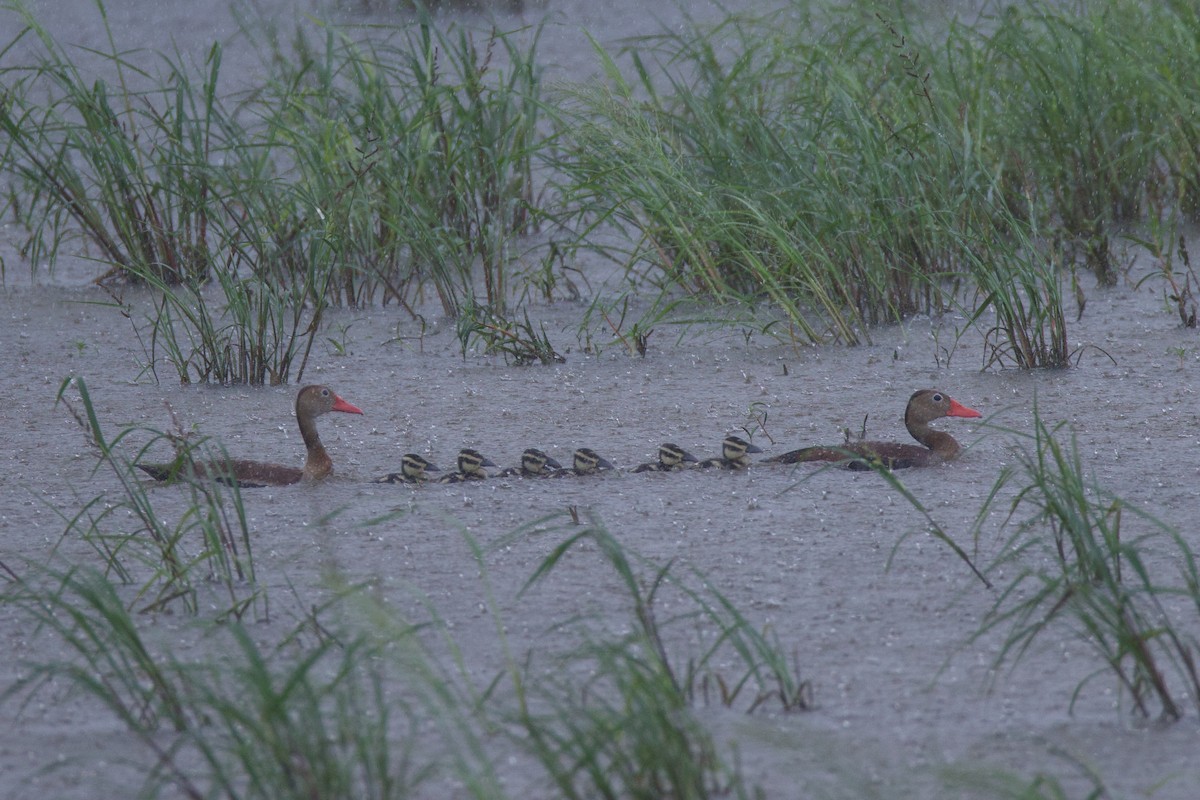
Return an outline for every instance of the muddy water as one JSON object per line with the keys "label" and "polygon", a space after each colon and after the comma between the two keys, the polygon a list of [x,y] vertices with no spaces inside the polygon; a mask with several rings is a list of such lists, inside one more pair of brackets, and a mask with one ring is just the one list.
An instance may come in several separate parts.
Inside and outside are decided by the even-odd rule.
{"label": "muddy water", "polygon": [[[568,301],[531,309],[569,360],[560,366],[519,368],[473,352],[463,359],[451,324],[437,323],[423,336],[393,309],[334,313],[329,334],[345,328],[346,353],[321,343],[303,380],[327,383],[367,414],[322,417],[321,433],[337,465],[335,478],[319,485],[246,493],[258,573],[272,597],[272,617],[259,639],[270,643],[326,591],[325,575],[372,580],[396,608],[420,619],[426,597],[452,627],[471,674],[485,681],[499,666],[500,651],[485,594],[461,531],[490,546],[486,566],[514,648],[550,655],[569,643],[547,627],[572,612],[596,610],[620,628],[628,617],[618,583],[593,549],[574,551],[545,584],[518,600],[515,593],[567,530],[551,530],[505,542],[515,528],[570,506],[596,517],[632,552],[703,572],[756,625],[770,627],[813,685],[817,710],[804,714],[700,712],[715,732],[736,742],[747,776],[771,797],[821,797],[977,796],[945,790],[944,771],[956,767],[1056,774],[1077,797],[1084,794],[1077,761],[1097,771],[1115,796],[1195,797],[1196,715],[1165,729],[1133,725],[1113,681],[1104,675],[1085,686],[1070,710],[1072,692],[1100,663],[1065,627],[1048,636],[1014,670],[992,671],[999,638],[968,641],[997,595],[981,586],[962,562],[926,532],[923,518],[876,475],[758,466],[746,473],[612,474],[594,479],[409,487],[372,485],[370,479],[398,468],[401,453],[418,452],[449,469],[460,446],[474,446],[505,467],[526,447],[538,446],[566,464],[574,447],[589,446],[623,468],[653,459],[659,441],[675,441],[700,456],[715,454],[722,436],[749,427],[768,455],[808,443],[835,443],[866,416],[872,437],[904,439],[899,414],[913,389],[936,385],[984,413],[985,421],[943,421],[968,448],[954,466],[904,473],[903,482],[982,564],[1000,554],[1004,505],[982,522],[977,542],[968,533],[1000,470],[1015,463],[1020,438],[1005,430],[1029,431],[1034,403],[1049,421],[1069,423],[1097,481],[1174,526],[1200,548],[1200,437],[1196,334],[1181,329],[1152,285],[1109,290],[1090,288],[1086,316],[1069,330],[1073,345],[1084,348],[1077,369],[1032,374],[981,369],[983,334],[952,317],[876,331],[870,347],[795,347],[750,333],[658,327],[646,358],[630,358],[599,329],[600,354],[581,353],[575,333],[585,309]],[[8,444],[1,452],[3,562],[42,561],[56,545],[61,556],[96,563],[79,542],[61,542],[62,517],[117,486],[95,463],[77,426],[53,399],[64,375],[83,375],[110,433],[132,423],[168,429],[171,415],[222,441],[231,453],[298,464],[303,449],[291,415],[294,388],[179,387],[164,364],[157,385],[142,368],[146,358],[129,325],[86,280],[91,264],[67,260],[51,280],[29,280],[6,249],[9,281],[0,298],[0,417]],[[50,691],[23,708],[0,706],[0,797],[126,797],[134,776],[125,761],[145,762],[146,754],[108,714],[76,696]],[[170,34],[200,45],[236,30],[219,14],[197,26],[193,4],[153,3],[120,19],[119,30],[165,48]],[[586,76],[589,64],[570,60],[579,24],[606,31],[622,18],[581,3],[561,12],[573,22],[542,40],[557,61]],[[47,646],[10,609],[0,609],[3,683],[19,675],[21,659],[45,656]],[[499,758],[511,793],[551,798],[544,786],[528,787],[527,769]],[[178,619],[154,622],[182,658],[199,646]],[[57,19],[70,40],[98,44],[82,13]],[[155,496],[169,515],[180,499],[168,488]],[[598,265],[585,264],[596,291],[606,291]],[[149,311],[145,299],[129,292],[136,320]],[[1151,561],[1164,580],[1175,579],[1174,563]],[[454,796],[454,784],[437,783],[427,796]],[[404,513],[384,525],[367,523],[395,510]],[[1147,526],[1128,518],[1129,536]]]}

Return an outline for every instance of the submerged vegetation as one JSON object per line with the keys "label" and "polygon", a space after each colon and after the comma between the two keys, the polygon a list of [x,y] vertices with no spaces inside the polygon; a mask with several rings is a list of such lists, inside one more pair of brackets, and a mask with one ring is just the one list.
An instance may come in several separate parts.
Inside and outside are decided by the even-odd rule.
{"label": "submerged vegetation", "polygon": [[[9,209],[29,232],[24,252],[36,270],[80,238],[110,279],[148,283],[162,300],[132,321],[151,330],[150,363],[163,356],[183,381],[277,383],[292,380],[295,360],[320,334],[324,307],[396,304],[414,316],[432,296],[449,317],[528,314],[530,298],[552,298],[565,257],[593,251],[615,260],[658,310],[685,295],[763,307],[772,334],[804,342],[868,342],[872,326],[957,308],[988,334],[984,362],[1028,368],[1068,365],[1072,353],[1064,297],[1085,308],[1079,272],[1113,286],[1124,272],[1118,241],[1148,244],[1161,256],[1200,209],[1200,128],[1194,82],[1200,21],[1187,4],[1109,0],[1075,8],[1035,2],[1012,4],[974,27],[952,20],[932,25],[914,10],[894,17],[797,1],[780,11],[631,39],[616,53],[594,46],[606,78],[603,85],[543,87],[537,49],[541,28],[475,33],[417,11],[412,22],[358,37],[329,26],[318,37],[248,22],[246,32],[264,56],[263,80],[235,98],[222,89],[222,48],[214,44],[201,71],[165,56],[158,71],[109,37],[109,81],[94,81],[17,1],[9,9],[25,26],[5,49],[39,42],[36,64],[0,66],[6,85],[0,120]],[[1191,282],[1166,261],[1159,272],[1187,324]]]}

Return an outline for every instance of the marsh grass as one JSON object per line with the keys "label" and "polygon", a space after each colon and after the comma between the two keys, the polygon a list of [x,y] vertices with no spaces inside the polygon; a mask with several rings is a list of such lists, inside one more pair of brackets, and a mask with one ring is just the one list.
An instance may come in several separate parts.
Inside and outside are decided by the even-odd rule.
{"label": "marsh grass", "polygon": [[[27,31],[17,37],[36,35],[45,51],[41,62],[31,67],[6,67],[2,73],[12,82],[0,107],[0,130],[5,134],[5,164],[24,191],[15,212],[31,233],[23,251],[35,265],[52,261],[64,243],[79,235],[87,241],[92,257],[111,266],[101,280],[125,280],[146,285],[154,292],[148,316],[149,361],[155,375],[157,356],[163,354],[182,382],[286,383],[298,353],[307,351],[318,328],[330,273],[327,237],[309,236],[287,250],[292,260],[285,274],[279,270],[277,209],[290,207],[280,192],[291,191],[273,180],[249,134],[223,106],[219,90],[222,49],[213,45],[197,85],[191,70],[177,60],[165,59],[166,74],[153,74],[129,53],[119,53],[108,28],[109,52],[90,54],[112,65],[117,84],[88,80],[81,66],[18,4]],[[96,6],[107,27],[104,5]],[[214,281],[220,292],[208,291]]]}
{"label": "marsh grass", "polygon": [[[553,293],[556,254],[593,250],[615,259],[667,306],[681,293],[771,309],[783,322],[774,332],[801,341],[869,342],[871,326],[963,306],[988,337],[986,363],[1027,368],[1068,364],[1065,275],[1083,311],[1077,265],[1111,286],[1121,274],[1111,244],[1127,225],[1196,214],[1200,180],[1194,43],[1200,23],[1186,4],[1107,0],[1076,13],[1058,4],[1031,2],[1007,7],[986,24],[938,26],[899,8],[894,18],[855,9],[801,5],[776,15],[739,17],[634,39],[615,54],[593,44],[607,82],[543,97],[537,50],[542,28],[475,33],[418,11],[413,22],[358,38],[327,25],[318,41],[299,29],[292,39],[250,22],[244,30],[264,53],[267,78],[227,109],[218,85],[222,51],[213,46],[198,80],[175,59],[161,78],[108,42],[115,85],[90,81],[19,3],[13,5],[26,27],[9,45],[37,36],[46,55],[33,67],[5,67],[4,160],[23,191],[10,191],[8,206],[31,230],[27,252],[36,263],[51,258],[71,235],[80,235],[124,276],[184,290],[178,301],[164,294],[156,340],[188,380],[288,381],[295,340],[316,335],[323,304],[397,304],[412,313],[431,291],[449,316],[475,304],[514,319],[513,298]],[[520,240],[546,221],[559,228],[539,271],[518,266],[533,253]],[[218,281],[229,311],[194,310],[202,280]],[[609,322],[631,352],[644,352],[650,324],[627,334]],[[1171,292],[1187,325],[1191,286]],[[603,235],[616,227],[628,235],[620,245]]]}
{"label": "marsh grass", "polygon": [[[651,574],[643,578],[636,565],[641,559],[626,550],[597,518],[590,516],[586,529],[574,533],[557,545],[539,566],[522,591],[529,591],[550,574],[566,555],[585,542],[594,547],[608,567],[612,569],[632,604],[634,640],[637,649],[654,658],[681,698],[695,700],[703,683],[708,681],[726,688],[719,697],[723,705],[732,707],[742,700],[742,690],[751,689],[747,711],[753,711],[769,699],[776,699],[784,711],[803,710],[811,706],[811,686],[798,679],[777,641],[769,631],[756,630],[729,600],[705,576],[691,575],[700,585],[694,588],[689,581],[673,576],[671,563],[658,567],[642,564]],[[669,652],[664,638],[665,628],[656,615],[656,599],[670,588],[690,601],[691,610],[669,620],[665,625],[672,628],[687,621],[701,627],[706,625],[718,632],[710,647],[681,668]],[[716,667],[726,647],[734,653],[743,671],[729,679],[719,676]]]}
{"label": "marsh grass", "polygon": [[[770,631],[758,629],[704,576],[646,562],[626,550],[594,517],[552,547],[514,600],[551,579],[566,558],[597,557],[613,572],[629,617],[603,623],[582,609],[566,608],[545,622],[554,636],[524,653],[517,650],[504,617],[508,606],[492,587],[487,556],[515,540],[555,533],[561,513],[535,520],[487,547],[462,530],[482,583],[485,609],[494,624],[502,655],[492,674],[478,672],[455,638],[454,628],[426,598],[424,620],[412,623],[369,582],[353,586],[337,575],[327,575],[329,593],[318,604],[298,594],[304,610],[297,625],[270,636],[237,620],[191,622],[163,641],[145,614],[133,615],[120,590],[99,569],[30,567],[22,575],[10,570],[0,602],[28,616],[37,637],[54,636],[64,647],[29,661],[0,699],[26,704],[56,687],[69,687],[110,710],[148,757],[129,761],[145,778],[138,796],[281,798],[341,797],[398,798],[419,795],[448,778],[465,797],[494,798],[513,796],[496,769],[498,743],[514,745],[527,780],[522,791],[549,789],[567,798],[762,797],[761,790],[746,783],[735,753],[716,739],[692,709],[710,701],[749,714],[771,706],[783,712],[812,708],[812,687],[799,678]],[[1063,797],[1057,780],[1041,776],[1032,783],[1007,775],[981,776],[976,769],[943,775],[946,785],[1024,797]],[[186,653],[175,647],[180,636],[196,641]],[[548,652],[546,641],[563,642],[560,652]],[[705,641],[698,651],[683,642]]]}
{"label": "marsh grass", "polygon": [[431,284],[447,315],[476,298],[476,273],[482,272],[482,302],[502,310],[509,301],[510,239],[533,231],[537,225],[532,173],[534,155],[549,142],[537,132],[541,100],[536,51],[540,29],[478,36],[461,26],[442,26],[422,11],[413,23],[395,28],[383,41],[355,41],[331,29],[319,46],[298,31],[290,53],[280,48],[278,35],[268,35],[271,73],[261,106],[273,144],[289,151],[297,180],[307,189],[308,210],[300,219],[316,214],[337,221],[344,258],[330,287],[330,301],[356,305],[394,301],[407,307]]}
{"label": "marsh grass", "polygon": [[[1196,292],[1200,287],[1200,280],[1192,266],[1185,236],[1180,235],[1175,239],[1177,228],[1174,224],[1156,224],[1152,222],[1144,236],[1129,237],[1142,247],[1157,263],[1157,269],[1150,272],[1137,281],[1136,286],[1140,287],[1151,280],[1161,281],[1164,285],[1163,294],[1166,305],[1176,311],[1183,327],[1194,329],[1197,325],[1197,304]],[[1179,259],[1178,263],[1174,260],[1177,253]]]}
{"label": "marsh grass", "polygon": [[[926,525],[925,531],[950,549],[971,571],[974,576],[988,589],[993,589],[993,584],[975,562],[975,557],[948,532],[935,518],[929,509],[902,481],[895,473],[880,462],[868,462],[868,467],[874,471],[909,503],[925,519]],[[974,551],[978,551],[978,534],[985,516],[982,511],[977,517],[973,526]],[[913,534],[906,534],[898,539],[889,556],[888,563],[889,569],[901,545]],[[846,455],[850,457],[856,456],[853,452],[847,450]],[[993,489],[992,497],[997,492]]]}
{"label": "marsh grass", "polygon": [[599,796],[643,798],[737,796],[738,781],[719,760],[712,736],[686,711],[667,675],[626,649],[586,645],[580,651],[599,675],[589,682],[586,699],[563,687],[553,698],[549,712],[532,714],[522,720],[528,748],[548,771],[559,796],[572,799]]}
{"label": "marsh grass", "polygon": [[[593,311],[597,311],[612,333],[614,339],[622,344],[629,355],[646,356],[650,336],[654,333],[653,322],[649,322],[651,315],[649,314],[627,326],[626,321],[629,308],[629,295],[621,297],[619,314],[615,313],[611,314],[598,302],[593,302],[582,324],[587,325],[588,319]],[[661,319],[669,309],[662,309],[657,316]]]}
{"label": "marsh grass", "polygon": [[387,10],[406,12],[495,12],[522,13],[531,5],[538,5],[546,0],[471,0],[354,0],[359,8],[365,11],[376,12]]}
{"label": "marsh grass", "polygon": [[312,643],[307,620],[283,639],[288,644],[275,649],[258,644],[251,630],[236,622],[189,631],[207,640],[205,648],[215,654],[197,663],[177,659],[146,635],[114,588],[98,571],[81,568],[65,572],[39,571],[10,585],[2,601],[24,611],[43,633],[55,634],[66,646],[69,656],[28,664],[25,676],[5,690],[4,700],[31,696],[54,681],[64,681],[108,709],[151,755],[140,796],[279,798],[357,797],[385,799],[407,797],[430,773],[410,759],[411,727],[396,727],[406,707],[386,694],[379,656],[366,639],[324,639]]}
{"label": "marsh grass", "polygon": [[[437,27],[425,13],[381,42],[353,42],[344,32],[328,29],[322,50],[299,32],[291,52],[267,37],[268,78],[229,110],[220,91],[221,48],[210,48],[199,82],[179,60],[165,59],[166,74],[154,74],[131,53],[119,52],[109,29],[109,52],[88,54],[109,64],[117,82],[89,81],[85,71],[18,2],[12,6],[26,26],[7,46],[36,35],[45,54],[37,65],[3,68],[7,86],[0,107],[4,167],[16,180],[8,205],[30,232],[24,252],[34,264],[53,263],[62,245],[77,235],[87,241],[95,259],[112,267],[106,276],[147,284],[157,295],[149,315],[150,364],[162,354],[183,382],[284,383],[298,360],[300,375],[327,306],[397,302],[410,310],[431,285],[448,315],[475,301],[479,273],[485,304],[503,310],[511,299],[512,239],[537,229],[532,177],[534,154],[550,140],[538,131],[540,78],[535,58],[539,29],[479,37],[461,27]],[[104,4],[96,9],[107,26]]]}
{"label": "marsh grass", "polygon": [[[101,569],[30,567],[24,575],[13,573],[0,601],[28,615],[40,634],[56,637],[66,653],[31,661],[3,698],[26,703],[53,684],[66,684],[108,708],[149,755],[141,796],[334,797],[404,798],[435,775],[452,776],[471,798],[507,797],[494,767],[494,739],[500,732],[545,771],[539,775],[565,797],[754,797],[691,708],[732,657],[744,674],[715,679],[722,704],[752,712],[768,701],[788,711],[811,706],[811,687],[795,678],[772,636],[756,629],[702,577],[693,588],[672,577],[670,566],[651,570],[647,588],[625,550],[592,518],[586,531],[557,545],[525,585],[526,592],[547,578],[564,556],[587,540],[598,549],[631,597],[634,628],[623,634],[588,625],[569,608],[551,626],[579,634],[571,651],[556,656],[555,677],[542,678],[544,651],[515,652],[486,566],[489,550],[462,532],[480,568],[486,603],[504,654],[495,676],[479,684],[446,620],[426,603],[427,619],[414,625],[366,584],[354,586],[330,575],[331,595],[271,645],[239,620],[194,622],[185,631],[202,645],[183,658],[160,642]],[[689,627],[707,627],[710,642],[695,658],[672,654],[668,641]],[[660,622],[655,609],[671,585],[697,609]],[[552,515],[510,535],[522,538],[562,515]]]}
{"label": "marsh grass", "polygon": [[983,368],[1009,365],[1024,369],[1068,367],[1072,354],[1068,340],[1063,284],[1068,278],[1052,252],[1038,247],[1039,237],[1029,234],[1024,223],[1013,219],[1010,228],[1012,241],[1008,246],[994,246],[986,256],[969,258],[971,273],[980,296],[967,322],[984,327]]}
{"label": "marsh grass", "polygon": [[[657,267],[664,286],[726,300],[768,300],[804,342],[830,338],[852,344],[869,338],[866,326],[945,308],[965,243],[952,226],[962,193],[978,190],[984,174],[953,162],[931,121],[939,110],[929,101],[927,79],[912,69],[920,55],[905,49],[900,68],[879,77],[846,65],[861,62],[874,66],[892,57],[898,33],[880,20],[850,21],[816,41],[807,40],[804,25],[778,27],[775,18],[730,18],[715,28],[640,38],[627,46],[638,81],[628,81],[612,59],[601,53],[609,84],[608,89],[581,89],[569,98],[568,134],[560,170],[571,179],[565,192],[584,215],[635,230],[639,246],[625,256],[630,269],[645,260]],[[651,76],[665,74],[666,92]]]}
{"label": "marsh grass", "polygon": [[[1190,630],[1194,614],[1200,613],[1200,571],[1188,543],[1177,531],[1100,486],[1086,471],[1073,435],[1068,444],[1061,441],[1062,424],[1052,428],[1038,415],[1035,403],[1033,434],[1011,433],[1029,438],[1031,447],[1020,452],[1017,468],[1004,468],[979,509],[971,529],[976,553],[982,528],[1005,498],[1012,498],[1003,524],[1010,532],[996,550],[1002,554],[984,568],[938,524],[924,504],[891,472],[876,464],[874,469],[927,519],[927,531],[952,549],[997,597],[972,642],[1001,630],[1004,637],[995,666],[1020,661],[1043,633],[1064,625],[1101,658],[1104,666],[1084,677],[1071,697],[1072,706],[1089,683],[1106,674],[1115,677],[1140,716],[1176,720],[1182,716],[1188,698],[1200,712],[1200,640]],[[1179,581],[1164,581],[1153,574],[1154,564],[1167,560],[1179,570]],[[1147,531],[1131,537],[1123,527],[1139,527]],[[1021,482],[1014,496],[1007,488],[1015,481]],[[888,564],[905,538],[899,539]]]}
{"label": "marsh grass", "polygon": [[[989,572],[1003,570],[1006,576],[993,608],[974,638],[1003,629],[1004,640],[996,662],[1018,662],[1047,629],[1061,625],[1071,629],[1100,659],[1104,667],[1083,679],[1072,698],[1072,705],[1088,683],[1107,673],[1118,681],[1137,714],[1173,720],[1182,716],[1188,698],[1200,711],[1200,672],[1195,661],[1200,642],[1189,630],[1200,607],[1200,577],[1193,552],[1177,531],[1098,485],[1084,465],[1073,436],[1069,442],[1061,441],[1062,425],[1050,428],[1035,411],[1030,447],[1021,454],[1019,471],[1003,473],[985,508],[998,500],[1000,486],[1015,478],[1022,481],[1008,511],[1009,536]],[[1156,565],[1164,559],[1175,565],[1183,582],[1173,583],[1155,576]],[[1146,532],[1129,534],[1130,527]]]}
{"label": "marsh grass", "polygon": [[179,61],[167,61],[166,75],[155,79],[116,47],[102,3],[97,6],[108,37],[108,53],[92,53],[109,63],[117,84],[89,78],[19,1],[7,5],[18,14],[25,27],[8,46],[30,35],[38,39],[44,52],[38,64],[3,67],[0,72],[6,88],[0,106],[0,131],[5,136],[2,161],[19,182],[20,194],[12,193],[13,210],[31,233],[22,250],[35,266],[54,259],[64,242],[78,235],[94,250],[93,257],[111,265],[110,276],[151,275],[165,284],[205,278],[220,241],[214,216],[214,176],[210,165],[219,142],[221,108],[216,94],[222,51],[216,44],[209,52],[200,84]]}
{"label": "marsh grass", "polygon": [[525,311],[523,320],[506,319],[489,308],[471,304],[462,309],[457,321],[456,330],[464,359],[473,342],[478,341],[483,344],[483,353],[487,355],[500,354],[506,362],[521,366],[539,363],[546,365],[565,362],[566,358],[557,352],[550,341],[544,323],[536,329]]}
{"label": "marsh grass", "polygon": [[388,696],[378,656],[367,640],[325,641],[307,646],[298,658],[280,658],[281,652],[264,651],[244,627],[234,626],[228,634],[235,648],[226,663],[218,662],[201,672],[202,680],[188,680],[188,703],[213,723],[209,726],[192,728],[186,744],[200,754],[207,769],[206,782],[231,795],[268,798],[357,797],[386,799],[407,797],[431,773],[413,762],[409,751],[417,733],[412,718],[398,732],[392,717],[407,717],[405,705]]}
{"label": "marsh grass", "polygon": [[999,16],[999,26],[978,43],[992,74],[992,95],[1000,101],[996,110],[1009,121],[1003,134],[1013,134],[1006,159],[1030,173],[1028,184],[1055,218],[1064,239],[1079,249],[1083,261],[1103,285],[1116,285],[1119,274],[1111,249],[1114,225],[1131,221],[1144,210],[1144,192],[1160,191],[1164,180],[1158,159],[1171,157],[1170,130],[1159,124],[1176,90],[1170,84],[1174,78],[1159,62],[1160,37],[1173,35],[1185,17],[1167,3],[1153,10],[1132,2],[1111,2],[1081,7],[1080,13],[1069,13],[1056,4],[1031,2]]}
{"label": "marsh grass", "polygon": [[782,17],[728,17],[717,24],[629,40],[619,55],[632,63],[632,72],[601,50],[607,87],[579,87],[563,101],[562,194],[589,226],[605,223],[630,231],[633,247],[604,251],[624,263],[631,276],[656,275],[660,287],[725,300],[769,304],[801,341],[868,341],[870,326],[961,304],[989,338],[987,362],[1027,368],[1068,365],[1067,280],[1082,314],[1084,299],[1074,270],[1088,269],[1107,287],[1122,274],[1112,244],[1127,226],[1152,214],[1168,217],[1188,208],[1195,193],[1194,87],[1182,77],[1194,60],[1195,15],[1181,3],[1155,5],[1109,0],[1076,13],[1059,4],[1033,2],[1007,7],[984,25],[931,24],[913,12],[889,18],[856,10],[799,5]]}
{"label": "marsh grass", "polygon": [[[539,674],[546,667],[533,661],[525,669],[535,671],[522,680],[518,743],[542,764],[558,792],[565,797],[668,797],[751,796],[735,765],[718,752],[712,736],[689,711],[698,701],[714,699],[724,706],[753,712],[769,701],[788,712],[812,707],[811,685],[799,679],[771,632],[757,630],[710,582],[697,575],[698,587],[673,575],[671,566],[642,565],[592,516],[583,530],[573,533],[552,549],[521,590],[524,595],[550,576],[565,557],[582,548],[595,552],[614,573],[630,605],[628,623],[619,627],[628,632],[614,635],[607,626],[593,627],[582,617],[571,617],[553,625],[580,635],[581,645],[557,658],[550,678]],[[672,644],[681,628],[705,630],[710,642],[692,657],[676,653]],[[659,609],[665,594],[689,603],[691,609],[660,620]],[[722,671],[732,661],[732,676]],[[581,685],[570,676],[586,676]]]}
{"label": "marsh grass", "polygon": [[[48,568],[30,568],[30,573],[12,577],[3,594],[3,602],[24,612],[39,632],[56,634],[77,660],[49,660],[28,664],[25,676],[8,687],[3,695],[4,701],[34,691],[59,677],[103,703],[126,727],[135,730],[155,730],[161,727],[180,732],[189,723],[180,693],[174,682],[140,634],[124,603],[102,572],[82,566],[59,573]],[[159,750],[153,737],[147,743]]]}
{"label": "marsh grass", "polygon": [[[323,287],[329,274],[312,268],[291,283],[281,284],[240,276],[237,269],[224,265],[214,269],[221,294],[215,293],[202,284],[189,281],[179,286],[169,286],[150,274],[143,276],[146,283],[158,291],[138,338],[147,344],[148,365],[156,377],[159,355],[173,368],[181,384],[212,382],[220,384],[280,385],[291,380],[293,367],[297,367],[296,381],[300,381],[324,311]],[[317,296],[314,307],[305,304],[307,297]]]}
{"label": "marsh grass", "polygon": [[[61,384],[56,401],[65,405],[87,436],[98,457],[96,469],[107,468],[119,483],[120,495],[103,494],[86,501],[76,514],[59,512],[66,524],[62,539],[77,536],[91,547],[102,563],[102,573],[138,587],[131,602],[143,612],[162,611],[179,607],[192,616],[216,607],[216,617],[239,619],[248,613],[267,617],[267,597],[256,581],[249,529],[241,496],[236,486],[225,486],[213,480],[187,479],[185,505],[173,524],[161,507],[163,503],[138,478],[134,463],[162,439],[172,443],[181,466],[209,449],[207,442],[189,442],[185,436],[127,426],[109,440],[96,414],[85,380],[70,377]],[[128,440],[149,433],[150,439],[131,460],[124,452]],[[72,387],[79,395],[79,408],[66,396]]]}
{"label": "marsh grass", "polygon": [[988,768],[975,764],[952,767],[940,770],[944,786],[950,790],[959,790],[970,796],[990,797],[999,800],[1068,800],[1075,797],[1084,800],[1102,800],[1111,795],[1103,779],[1094,767],[1073,754],[1054,749],[1053,754],[1071,765],[1088,787],[1086,795],[1067,790],[1067,782],[1054,775],[1039,772],[1033,778]]}

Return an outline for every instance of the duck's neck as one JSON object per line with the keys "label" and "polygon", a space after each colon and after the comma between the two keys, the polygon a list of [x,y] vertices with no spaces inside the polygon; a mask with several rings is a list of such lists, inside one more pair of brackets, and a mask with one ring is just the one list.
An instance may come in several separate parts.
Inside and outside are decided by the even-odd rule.
{"label": "duck's neck", "polygon": [[912,437],[926,447],[943,457],[948,459],[958,454],[961,448],[959,444],[950,434],[932,429],[928,423],[914,418],[912,414],[908,413],[905,420],[906,427]]}
{"label": "duck's neck", "polygon": [[332,461],[325,449],[318,435],[315,418],[307,415],[298,415],[298,423],[307,454],[304,470],[305,477],[312,479],[318,479],[323,478],[332,472]]}

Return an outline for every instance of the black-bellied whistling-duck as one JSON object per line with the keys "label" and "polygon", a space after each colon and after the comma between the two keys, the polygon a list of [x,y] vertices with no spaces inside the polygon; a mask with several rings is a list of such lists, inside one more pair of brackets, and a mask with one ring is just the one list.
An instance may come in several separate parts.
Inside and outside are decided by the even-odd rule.
{"label": "black-bellied whistling-duck", "polygon": [[489,477],[483,468],[496,466],[491,460],[482,455],[479,451],[465,447],[459,453],[457,460],[457,471],[449,473],[438,479],[438,483],[456,483],[483,480]]}
{"label": "black-bellied whistling-duck", "polygon": [[793,463],[818,461],[845,462],[848,468],[863,470],[880,464],[889,469],[897,469],[938,464],[955,458],[962,448],[950,434],[932,429],[928,423],[943,417],[980,418],[981,412],[962,405],[943,392],[935,389],[924,389],[914,393],[908,402],[904,417],[905,426],[911,435],[921,445],[871,441],[848,442],[841,446],[817,446],[800,449],[764,460],[764,463]]}
{"label": "black-bellied whistling-duck", "polygon": [[402,456],[401,463],[401,471],[388,474],[375,480],[374,483],[402,484],[418,484],[426,482],[431,479],[426,472],[437,472],[441,469],[418,454],[407,453]]}
{"label": "black-bellied whistling-duck", "polygon": [[730,470],[745,470],[751,464],[748,454],[753,453],[762,453],[762,449],[736,436],[727,436],[722,443],[722,456],[706,459],[698,462],[696,466],[700,468],[716,468]]}
{"label": "black-bellied whistling-duck", "polygon": [[560,469],[556,472],[550,473],[550,477],[560,477],[583,476],[596,474],[600,471],[614,469],[613,465],[590,448],[579,448],[574,451],[572,468]]}
{"label": "black-bellied whistling-duck", "polygon": [[557,470],[562,468],[558,462],[537,448],[528,448],[522,454],[520,466],[507,468],[500,473],[500,477],[540,477],[551,474],[550,470]]}
{"label": "black-bellied whistling-duck", "polygon": [[[359,414],[364,414],[360,409],[344,400],[327,387],[320,385],[310,385],[302,388],[297,396],[295,407],[296,419],[308,454],[303,468],[249,460],[212,461],[188,465],[192,474],[198,477],[212,476],[214,480],[224,483],[234,483],[243,488],[290,485],[305,480],[317,480],[328,476],[333,470],[332,461],[320,440],[316,425],[316,418],[331,411]],[[137,464],[138,467],[160,482],[177,478],[185,466],[177,462],[168,464]]]}
{"label": "black-bellied whistling-duck", "polygon": [[648,472],[670,472],[685,469],[689,463],[698,463],[698,459],[690,453],[674,443],[662,443],[659,448],[657,461],[639,465],[631,471],[635,473]]}

